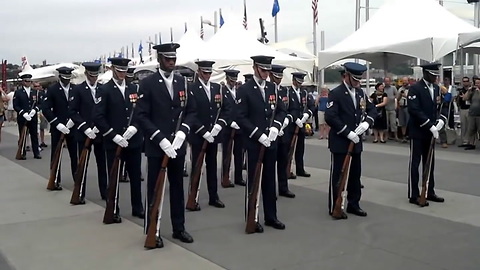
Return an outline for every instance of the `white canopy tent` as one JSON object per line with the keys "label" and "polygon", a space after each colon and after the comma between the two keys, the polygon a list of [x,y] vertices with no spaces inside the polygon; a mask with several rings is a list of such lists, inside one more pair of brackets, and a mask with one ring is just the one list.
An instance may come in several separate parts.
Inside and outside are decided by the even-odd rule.
{"label": "white canopy tent", "polygon": [[295,53],[298,57],[305,58],[315,58],[315,55],[308,49],[306,45],[308,40],[307,37],[301,37],[293,39],[284,41],[271,44],[269,46],[279,51],[284,52],[288,54]]}
{"label": "white canopy tent", "polygon": [[[357,31],[336,45],[318,53],[318,63],[319,69],[325,68],[334,62],[346,58],[358,58],[367,60],[378,66],[405,60],[410,57],[418,58],[429,61],[434,61],[456,50],[459,34],[479,30],[472,25],[459,18],[440,5],[436,0],[389,0],[376,12],[374,16]],[[391,35],[387,38],[381,38],[381,34],[388,33],[397,30],[408,31],[408,35]],[[392,14],[409,14],[407,19],[392,19]]]}

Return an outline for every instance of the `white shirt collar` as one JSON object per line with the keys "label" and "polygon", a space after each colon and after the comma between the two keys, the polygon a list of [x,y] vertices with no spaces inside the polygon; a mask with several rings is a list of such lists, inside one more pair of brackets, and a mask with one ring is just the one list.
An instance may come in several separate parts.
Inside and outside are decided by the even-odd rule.
{"label": "white shirt collar", "polygon": [[266,81],[261,79],[254,75],[253,78],[257,84],[259,86],[263,89],[264,89],[266,85]]}
{"label": "white shirt collar", "polygon": [[173,79],[173,72],[170,72],[170,74],[167,78],[166,73],[166,72],[160,68],[158,70],[160,75],[166,80],[172,81]]}
{"label": "white shirt collar", "polygon": [[126,83],[125,80],[119,80],[113,79],[114,83],[118,86],[117,87],[125,88]]}
{"label": "white shirt collar", "polygon": [[63,85],[62,81],[61,83],[60,81],[60,85],[65,91],[69,90],[70,86],[70,83],[66,84],[68,85]]}
{"label": "white shirt collar", "polygon": [[206,83],[201,79],[199,79],[199,80],[202,85],[206,90],[210,90],[210,81],[207,81]]}
{"label": "white shirt collar", "polygon": [[94,83],[94,85],[90,85],[89,81],[87,80],[86,79],[86,83],[89,88],[93,90],[95,90],[97,86],[97,82]]}
{"label": "white shirt collar", "polygon": [[424,79],[423,80],[426,85],[426,86],[430,88],[431,86],[433,89],[433,84],[428,82]]}

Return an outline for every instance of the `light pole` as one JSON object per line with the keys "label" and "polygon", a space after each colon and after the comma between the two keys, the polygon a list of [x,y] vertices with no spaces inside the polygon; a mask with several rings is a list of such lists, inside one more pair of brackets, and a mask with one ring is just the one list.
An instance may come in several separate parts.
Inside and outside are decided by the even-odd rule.
{"label": "light pole", "polygon": [[217,17],[217,11],[215,11],[214,14],[214,20],[213,24],[210,20],[204,19],[202,19],[202,24],[204,24],[214,27],[214,33],[216,33],[218,28]]}

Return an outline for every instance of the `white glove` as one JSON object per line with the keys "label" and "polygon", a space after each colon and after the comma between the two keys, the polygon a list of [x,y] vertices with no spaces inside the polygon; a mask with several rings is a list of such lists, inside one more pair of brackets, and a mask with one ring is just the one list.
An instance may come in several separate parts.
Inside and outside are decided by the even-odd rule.
{"label": "white glove", "polygon": [[308,121],[309,115],[308,113],[304,113],[302,119],[301,118],[302,124],[306,123],[307,119]]}
{"label": "white glove", "polygon": [[95,134],[99,133],[99,131],[97,127],[95,126],[94,125],[93,129],[92,129]]}
{"label": "white glove", "polygon": [[84,132],[84,133],[88,138],[92,139],[92,140],[96,138],[96,134],[95,133],[91,128],[87,128]]}
{"label": "white glove", "polygon": [[435,125],[433,125],[430,129],[431,132],[434,138],[437,139],[439,138],[439,132]]}
{"label": "white glove", "polygon": [[212,129],[211,134],[214,138],[215,137],[219,134],[222,129],[222,126],[218,124],[215,124]]}
{"label": "white glove", "polygon": [[284,133],[283,129],[280,129],[278,136],[281,137],[285,134]]}
{"label": "white glove", "polygon": [[295,123],[299,128],[303,128],[303,123],[301,119],[297,119],[295,122]]}
{"label": "white glove", "polygon": [[[181,148],[185,140],[186,136],[186,134],[182,131],[177,131],[175,135],[175,137],[172,144],[174,150],[177,150]],[[171,156],[167,154],[170,158]]]}
{"label": "white glove", "polygon": [[268,148],[268,146],[269,148],[271,143],[268,137],[266,136],[268,135],[262,134],[258,140],[262,145]]}
{"label": "white glove", "polygon": [[233,120],[230,126],[230,127],[234,129],[239,130],[240,128],[236,122],[234,121]]}
{"label": "white glove", "polygon": [[31,121],[32,119],[32,118],[28,113],[24,113],[22,116],[28,121]]}
{"label": "white glove", "polygon": [[361,136],[367,129],[368,131],[369,126],[368,122],[363,122],[355,129],[355,133],[359,136]]}
{"label": "white glove", "polygon": [[283,132],[283,128],[284,129],[288,126],[289,122],[289,119],[287,118],[285,118],[281,129]]}
{"label": "white glove", "polygon": [[36,112],[34,109],[32,109],[29,114],[30,117],[33,118],[35,116]]}
{"label": "white glove", "polygon": [[436,128],[438,131],[441,130],[444,126],[445,124],[443,120],[439,119],[437,125],[436,124]]}
{"label": "white glove", "polygon": [[74,123],[70,118],[67,122],[66,127],[69,129],[73,127],[74,125]]}
{"label": "white glove", "polygon": [[359,143],[360,139],[358,135],[356,135],[358,134],[352,131],[350,131],[350,132],[347,136],[348,139],[352,141],[352,142],[356,144]]}
{"label": "white glove", "polygon": [[[176,158],[177,154],[174,148],[170,142],[170,141],[165,138],[158,144],[168,157],[173,159]],[[179,132],[181,132],[180,130]],[[178,132],[177,133],[178,135]]]}
{"label": "white glove", "polygon": [[126,130],[122,136],[127,140],[131,139],[137,132],[138,131],[136,127],[132,126],[129,126]]}
{"label": "white glove", "polygon": [[118,145],[123,148],[126,148],[128,146],[128,142],[125,138],[120,135],[117,134],[112,140]]}
{"label": "white glove", "polygon": [[202,137],[210,143],[213,143],[214,142],[214,138],[211,133],[207,131]]}
{"label": "white glove", "polygon": [[278,136],[279,132],[279,130],[275,127],[271,127],[269,131],[269,140],[272,142],[276,140]]}
{"label": "white glove", "polygon": [[57,131],[58,129],[61,133],[65,134],[69,134],[70,132],[70,131],[64,124],[60,123],[56,125]]}

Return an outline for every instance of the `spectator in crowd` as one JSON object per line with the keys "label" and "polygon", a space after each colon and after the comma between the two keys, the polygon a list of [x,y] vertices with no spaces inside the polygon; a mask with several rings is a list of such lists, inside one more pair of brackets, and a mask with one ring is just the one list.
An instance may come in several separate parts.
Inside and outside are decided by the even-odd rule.
{"label": "spectator in crowd", "polygon": [[0,142],[1,144],[2,136],[2,128],[4,123],[5,117],[5,111],[6,113],[5,106],[6,108],[5,104],[8,100],[7,99],[7,94],[4,92],[2,87],[0,85]]}
{"label": "spectator in crowd", "polygon": [[385,138],[385,130],[387,130],[387,115],[386,106],[388,103],[388,97],[385,91],[385,87],[383,83],[378,83],[374,86],[376,91],[370,96],[371,101],[377,109],[377,116],[375,119],[374,124],[372,128],[373,130],[374,138],[373,143],[377,143],[379,138],[381,143],[386,143]]}
{"label": "spectator in crowd", "polygon": [[401,129],[402,137],[402,143],[406,143],[407,141],[407,134],[406,132],[407,126],[409,119],[408,106],[407,108],[408,101],[407,97],[410,84],[409,78],[407,77],[403,77],[402,80],[402,85],[399,90],[397,95],[398,109],[398,125]]}
{"label": "spectator in crowd", "polygon": [[[384,93],[387,95],[388,99],[387,105],[385,107],[387,119],[387,128],[388,126],[390,133],[391,131],[394,135],[394,139],[398,142],[397,126],[396,119],[397,121],[396,111],[397,107],[397,103],[396,99],[397,95],[397,90],[395,86],[391,85],[391,80],[389,77],[385,77],[384,80]],[[393,139],[390,135],[388,139]]]}
{"label": "spectator in crowd", "polygon": [[474,80],[475,86],[468,91],[464,96],[464,100],[469,101],[470,103],[468,124],[469,145],[464,150],[472,150],[476,148],[475,141],[480,131],[480,79]]}
{"label": "spectator in crowd", "polygon": [[471,84],[469,78],[470,77],[462,77],[462,87],[457,90],[458,94],[455,99],[460,112],[461,137],[462,143],[458,147],[465,147],[469,146],[468,129],[468,119],[469,119],[468,115],[470,106],[470,101],[463,99],[467,93],[471,88]]}
{"label": "spectator in crowd", "polygon": [[[315,106],[315,110],[313,113],[313,122],[315,127],[314,128],[315,131],[319,131],[319,113],[318,106]],[[316,101],[319,94],[316,86],[313,86],[313,90],[311,93],[312,96],[314,101]]]}
{"label": "spectator in crowd", "polygon": [[315,100],[315,104],[318,109],[319,139],[321,140],[324,138],[328,139],[328,136],[330,129],[328,125],[325,120],[325,113],[326,107],[328,100],[329,89],[325,86],[323,86],[320,91],[320,94],[318,94]]}
{"label": "spectator in crowd", "polygon": [[[39,127],[40,133],[39,131],[40,143],[40,147],[44,148],[48,146],[47,145],[45,142],[45,130],[48,129],[48,122],[42,113],[40,113],[39,115],[40,119],[39,117],[40,122]],[[42,100],[46,95],[45,91],[40,83],[36,82],[33,85],[34,89],[38,90],[39,92],[39,96],[40,96]]]}
{"label": "spectator in crowd", "polygon": [[16,124],[16,113],[13,107],[13,99],[15,90],[12,86],[7,94],[7,112],[6,117],[7,115],[7,121],[10,123]]}
{"label": "spectator in crowd", "polygon": [[443,148],[448,148],[447,141],[447,136],[446,131],[445,131],[447,127],[452,128],[453,128],[454,121],[453,116],[453,106],[451,106],[452,102],[452,94],[448,92],[448,89],[446,85],[444,85],[440,87],[441,104],[441,108],[440,110],[441,112],[443,107],[448,107],[448,114],[447,121],[440,131],[439,129],[439,136],[442,149]]}

